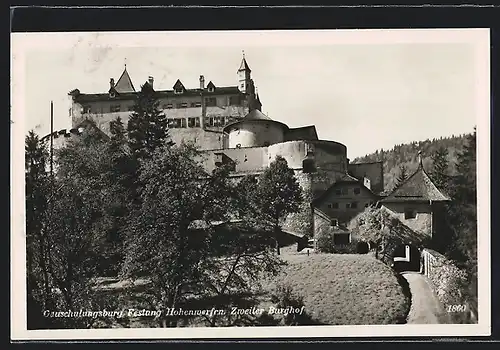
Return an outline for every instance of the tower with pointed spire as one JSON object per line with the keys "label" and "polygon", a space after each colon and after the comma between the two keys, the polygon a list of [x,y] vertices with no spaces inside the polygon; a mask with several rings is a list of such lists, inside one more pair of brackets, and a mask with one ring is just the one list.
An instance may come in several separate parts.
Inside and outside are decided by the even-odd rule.
{"label": "tower with pointed spire", "polygon": [[238,88],[241,92],[245,93],[249,92],[249,89],[251,85],[251,69],[250,69],[246,60],[244,50],[242,53],[242,60],[239,68],[237,72],[238,76]]}

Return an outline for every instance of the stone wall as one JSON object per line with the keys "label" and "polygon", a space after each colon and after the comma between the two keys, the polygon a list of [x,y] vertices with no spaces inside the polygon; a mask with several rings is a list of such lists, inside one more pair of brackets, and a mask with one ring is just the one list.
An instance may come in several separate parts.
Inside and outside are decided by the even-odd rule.
{"label": "stone wall", "polygon": [[[412,230],[418,233],[424,234],[432,238],[432,213],[430,204],[418,203],[385,203],[384,201],[383,205],[389,212]],[[409,219],[405,219],[405,210],[409,209],[416,211],[416,217]]]}
{"label": "stone wall", "polygon": [[466,288],[467,284],[466,272],[460,269],[443,255],[431,249],[422,249],[423,273],[428,279],[432,288],[445,309],[446,310],[454,305],[466,306],[465,312],[455,311],[449,313],[453,323],[477,323],[477,316],[474,312],[475,308],[471,308],[471,306],[467,301],[462,291]]}

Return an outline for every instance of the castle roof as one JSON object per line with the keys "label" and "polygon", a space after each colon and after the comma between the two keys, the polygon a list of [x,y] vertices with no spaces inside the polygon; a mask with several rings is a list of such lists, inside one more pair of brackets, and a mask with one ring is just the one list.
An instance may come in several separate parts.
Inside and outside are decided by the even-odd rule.
{"label": "castle roof", "polygon": [[135,89],[125,66],[124,70],[122,74],[115,85],[114,88],[116,92],[121,93],[135,92]]}
{"label": "castle roof", "polygon": [[[202,92],[205,97],[209,96],[224,95],[242,95],[242,93],[237,86],[228,86],[226,87],[219,87],[213,91],[209,91],[206,89],[202,90],[198,88],[192,89],[185,89],[181,95],[175,93],[174,90],[157,90],[155,95],[160,98],[164,97],[195,96],[199,96]],[[114,97],[110,97],[109,93],[85,94],[74,94],[75,101],[79,103],[85,103],[101,101],[122,100],[132,100],[136,98],[138,92],[127,92],[125,93],[120,93]]]}
{"label": "castle roof", "polygon": [[246,60],[245,57],[243,57],[241,62],[240,67],[238,70],[238,71],[242,71],[245,70],[249,72],[251,72],[251,70],[248,65]]}
{"label": "castle roof", "polygon": [[425,170],[420,159],[418,169],[404,182],[390,193],[383,199],[379,202],[409,202],[444,201],[448,201],[451,199],[441,192],[434,184]]}
{"label": "castle roof", "polygon": [[251,121],[252,122],[270,122],[281,125],[283,128],[288,130],[288,126],[282,122],[276,121],[264,114],[259,110],[257,109],[252,109],[246,116],[241,119],[234,122],[226,125],[222,131],[227,133],[227,132],[236,125],[239,124]]}
{"label": "castle roof", "polygon": [[245,120],[266,120],[271,121],[272,119],[267,116],[257,109],[255,109],[251,111],[242,119]]}

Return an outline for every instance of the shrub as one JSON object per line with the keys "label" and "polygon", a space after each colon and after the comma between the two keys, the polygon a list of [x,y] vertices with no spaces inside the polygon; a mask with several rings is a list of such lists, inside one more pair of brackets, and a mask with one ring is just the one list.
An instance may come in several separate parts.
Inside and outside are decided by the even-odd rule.
{"label": "shrub", "polygon": [[343,245],[334,245],[332,249],[332,253],[339,254],[357,254],[358,252],[357,246],[357,242],[351,242],[351,243]]}
{"label": "shrub", "polygon": [[304,298],[298,294],[294,293],[293,288],[288,284],[279,284],[271,297],[271,301],[276,304],[276,308],[280,308],[285,309],[291,307],[295,309],[300,309],[304,310],[300,313],[289,313],[281,315],[281,323],[286,326],[305,325],[310,325],[319,324],[315,321],[306,313],[305,309]]}
{"label": "shrub", "polygon": [[347,254],[352,254],[357,253],[357,242],[352,242],[348,244],[336,245],[334,241],[334,232],[330,231],[325,231],[318,235],[316,246],[317,250],[324,253]]}

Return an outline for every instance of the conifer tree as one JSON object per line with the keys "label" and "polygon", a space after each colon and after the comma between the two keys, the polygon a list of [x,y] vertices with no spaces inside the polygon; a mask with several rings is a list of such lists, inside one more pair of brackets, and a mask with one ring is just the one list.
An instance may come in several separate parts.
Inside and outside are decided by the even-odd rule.
{"label": "conifer tree", "polygon": [[449,163],[447,158],[448,154],[448,150],[444,147],[440,147],[433,153],[432,157],[432,169],[431,176],[433,181],[438,188],[438,189],[442,190],[446,192],[448,188],[449,176],[448,171],[448,167]]}
{"label": "conifer tree", "polygon": [[158,147],[163,147],[172,143],[168,141],[168,124],[166,116],[160,109],[157,94],[149,84],[145,83],[138,94],[134,107],[127,126],[129,144],[132,152],[139,158],[149,157]]}
{"label": "conifer tree", "polygon": [[395,182],[395,188],[399,186],[408,179],[408,174],[407,167],[403,164],[402,163],[399,167],[399,172]]}

